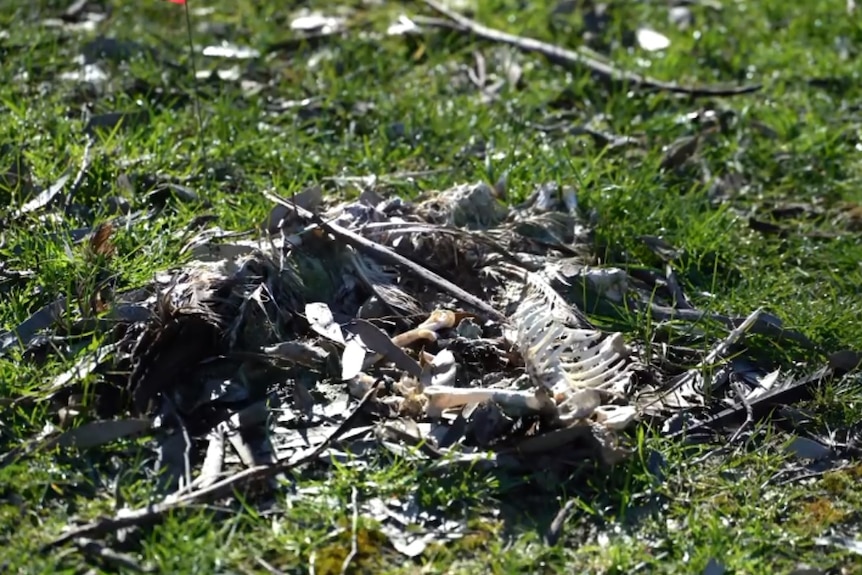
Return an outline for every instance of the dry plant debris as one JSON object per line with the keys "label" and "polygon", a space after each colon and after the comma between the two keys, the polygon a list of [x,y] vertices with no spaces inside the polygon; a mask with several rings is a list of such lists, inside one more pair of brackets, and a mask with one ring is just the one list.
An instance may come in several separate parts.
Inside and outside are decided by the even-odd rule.
{"label": "dry plant debris", "polygon": [[[288,199],[265,191],[275,205],[254,240],[235,240],[236,234],[214,229],[195,232],[187,241],[188,264],[157,275],[151,284],[117,295],[95,285],[100,298],[71,309],[62,300],[40,311],[2,339],[4,353],[19,343],[32,352],[50,332],[56,349],[80,346],[80,334],[93,322],[105,335],[99,344],[37,394],[15,400],[15,405],[49,401],[56,413],[56,424],[0,460],[0,466],[41,449],[89,449],[131,436],[150,436],[159,455],[155,468],[163,500],[141,509],[120,509],[115,516],[70,529],[52,544],[77,540],[93,547],[92,538],[154,520],[175,508],[229,496],[233,490],[263,494],[301,465],[318,465],[354,446],[360,455],[370,444],[407,458],[427,458],[441,465],[475,464],[524,472],[573,469],[589,460],[612,466],[630,454],[628,433],[636,422],[660,424],[672,438],[739,423],[735,436],[777,404],[794,402],[834,368],[827,367],[798,381],[757,364],[740,344],[749,332],[794,337],[759,309],[744,319],[711,316],[691,307],[677,285],[667,299],[617,268],[590,265],[589,231],[572,188],[542,185],[527,203],[504,207],[494,189],[481,182],[461,185],[415,202],[363,193],[357,201],[327,206],[316,190]],[[594,326],[578,307],[599,302],[640,308],[668,326],[717,318],[731,330],[704,359],[688,358],[695,368],[679,370],[680,358],[661,364],[648,355],[643,344]],[[114,252],[110,226],[101,226],[87,240],[84,251],[108,271]],[[95,412],[78,410],[84,381],[95,381]],[[435,537],[395,545],[413,556]],[[790,448],[810,454],[815,439]]]}
{"label": "dry plant debris", "polygon": [[[117,11],[102,3],[76,1],[60,18],[43,21],[76,56],[66,67],[42,66],[14,78],[24,89],[6,97],[49,110],[52,121],[35,127],[56,136],[55,110],[82,109],[80,130],[51,144],[80,154],[28,166],[30,121],[9,128],[21,134],[0,146],[0,185],[11,194],[0,224],[0,248],[17,255],[28,250],[26,236],[47,231],[75,264],[71,289],[51,303],[41,287],[30,292],[44,307],[0,337],[0,353],[14,357],[14,371],[60,358],[69,368],[21,394],[0,398],[11,413],[37,413],[34,435],[24,426],[0,456],[0,469],[27,457],[26,466],[81,456],[79,468],[96,467],[126,448],[153,456],[136,465],[136,489],[153,489],[131,505],[122,499],[120,476],[97,479],[115,491],[113,513],[72,523],[44,549],[63,546],[111,569],[150,570],[117,550],[137,534],[136,526],[166,518],[179,508],[208,507],[234,512],[242,502],[265,515],[273,504],[336,498],[307,484],[321,477],[335,484],[345,468],[375,472],[375,463],[409,461],[423,475],[472,467],[558,487],[593,465],[610,480],[643,463],[650,483],[677,472],[699,486],[721,452],[742,457],[751,446],[776,447],[759,423],[767,419],[789,463],[765,482],[782,487],[843,469],[856,478],[862,431],[858,426],[830,428],[796,403],[836,386],[861,364],[858,351],[830,353],[827,366],[798,362],[793,349],[819,347],[761,307],[773,296],[713,300],[741,316],[708,310],[707,282],[691,281],[691,254],[662,238],[687,241],[654,221],[632,233],[595,242],[593,223],[611,209],[649,212],[651,203],[619,198],[640,189],[688,194],[696,183],[707,190],[711,208],[726,209],[767,239],[836,242],[859,228],[862,212],[853,200],[835,205],[803,173],[854,182],[827,169],[834,142],[802,146],[769,107],[785,98],[774,86],[795,89],[777,59],[740,59],[715,35],[693,59],[701,69],[674,65],[687,40],[663,24],[624,17],[633,4],[559,2],[548,31],[532,23],[522,28],[579,45],[571,49],[481,24],[482,20],[515,30],[519,24],[490,13],[467,19],[468,6],[423,1],[439,18],[389,13],[376,4],[297,11],[264,34],[225,25],[242,7],[201,8],[200,97],[216,120],[256,126],[238,132],[240,140],[267,134],[302,157],[330,150],[324,134],[377,135],[376,164],[394,172],[386,175],[346,176],[345,166],[365,164],[346,144],[323,166],[270,157],[259,143],[250,160],[228,140],[199,144],[225,158],[209,188],[194,177],[169,175],[195,164],[172,132],[192,92],[179,87],[191,71],[142,39],[103,36]],[[418,558],[429,546],[469,537],[468,522],[369,485],[362,478],[342,499],[347,521],[327,533],[346,554],[325,557],[320,546],[308,556],[309,572],[352,572],[368,555],[366,517],[397,553]],[[505,173],[495,184],[465,183],[406,202],[390,193],[436,173],[477,178],[461,161],[482,160],[491,181],[494,169],[517,170],[533,146],[554,148],[553,164],[586,151],[584,198],[575,186],[541,182],[525,203],[508,206]],[[115,230],[162,226],[175,200],[207,208],[172,237],[184,240],[187,263],[144,280],[117,261],[129,254]],[[287,199],[266,191],[273,210],[257,229],[232,232],[205,225],[226,220],[225,193],[257,194],[277,174],[362,188],[357,201],[333,204],[317,186]],[[666,7],[670,23],[701,37],[712,1]],[[42,279],[43,271],[32,258],[17,270],[15,259],[0,262],[0,290]],[[139,135],[143,126],[159,135],[130,157],[113,157],[106,134]],[[567,499],[544,534],[551,545],[578,520],[575,499]],[[860,551],[852,531],[819,529],[815,545]],[[682,444],[717,440],[717,447],[699,458],[668,461],[652,445],[687,454]],[[365,75],[382,73],[406,92],[390,99],[365,88]],[[856,107],[842,103],[843,144],[858,147]],[[402,117],[402,104],[423,103],[426,92],[445,105],[414,120]],[[795,82],[826,92],[849,90],[853,83],[837,76]],[[619,496],[622,513],[646,493],[624,494],[600,484],[599,495]],[[61,495],[71,509],[76,496],[99,505],[109,489]],[[804,507],[826,518],[843,515],[827,501]],[[0,31],[3,53],[32,50]],[[675,211],[688,228],[710,211]],[[35,105],[55,79],[66,93]],[[217,106],[227,102],[260,115],[231,116]],[[723,572],[729,562],[711,555],[705,572]],[[632,453],[646,433],[654,434],[639,463]],[[851,45],[845,33],[827,36],[841,52]],[[764,194],[785,167],[796,175]],[[655,261],[625,253],[635,241]],[[453,102],[474,117],[441,114]],[[463,145],[453,159],[440,152],[454,140]],[[390,156],[393,143],[422,153]],[[460,132],[441,130],[433,121],[460,123]],[[473,124],[479,109],[499,125]],[[786,353],[782,362],[762,352],[769,345]],[[545,9],[522,5],[528,23]],[[393,57],[392,46],[408,49],[406,64]],[[832,231],[811,230],[810,222],[831,221]],[[548,177],[533,164],[525,181]],[[662,562],[659,545],[649,544],[650,558]],[[800,133],[833,132],[815,123]],[[726,78],[732,85],[707,85],[707,78]],[[261,568],[278,572],[264,557],[255,557]],[[688,478],[688,461],[703,466]],[[159,69],[144,75],[143,59]],[[769,97],[745,98],[762,88]]]}

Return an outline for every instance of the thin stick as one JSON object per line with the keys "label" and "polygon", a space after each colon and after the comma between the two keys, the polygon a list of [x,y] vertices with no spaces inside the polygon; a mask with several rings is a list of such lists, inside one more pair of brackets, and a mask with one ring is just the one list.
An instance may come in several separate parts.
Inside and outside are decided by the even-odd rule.
{"label": "thin stick", "polygon": [[735,380],[734,376],[731,376],[731,386],[745,410],[746,417],[744,422],[742,423],[728,440],[729,445],[734,443],[748,426],[754,423],[754,416],[753,409],[740,383]]}
{"label": "thin stick", "polygon": [[772,389],[748,402],[748,406],[736,406],[724,409],[703,421],[676,431],[665,437],[675,439],[708,430],[714,429],[721,425],[725,425],[737,419],[741,413],[755,421],[767,415],[773,405],[790,403],[811,397],[813,388],[832,374],[828,366],[818,370],[812,374],[799,380],[777,389]]}
{"label": "thin stick", "polygon": [[[443,24],[443,27],[469,32],[475,36],[488,41],[510,45],[524,52],[540,53],[554,63],[570,67],[580,65],[588,68],[598,75],[612,80],[626,82],[636,86],[691,96],[728,96],[745,94],[757,91],[761,88],[760,84],[737,87],[696,86],[688,87],[666,82],[632,72],[621,70],[611,63],[602,61],[592,55],[567,49],[531,38],[514,35],[482,25],[440,4],[435,0],[421,0],[425,5],[450,20],[453,25]],[[441,27],[431,21],[425,24]]]}
{"label": "thin stick", "polygon": [[346,574],[351,563],[358,553],[358,516],[357,493],[356,487],[354,486],[351,491],[352,522],[351,549],[349,553],[345,558],[342,565],[341,572],[342,575]]}
{"label": "thin stick", "polygon": [[198,140],[199,150],[204,168],[204,172],[205,182],[208,178],[209,172],[205,145],[203,117],[200,102],[200,94],[198,89],[196,60],[193,41],[191,20],[190,15],[189,0],[186,0],[183,4],[185,13],[185,17],[192,73],[193,99],[198,125]]}

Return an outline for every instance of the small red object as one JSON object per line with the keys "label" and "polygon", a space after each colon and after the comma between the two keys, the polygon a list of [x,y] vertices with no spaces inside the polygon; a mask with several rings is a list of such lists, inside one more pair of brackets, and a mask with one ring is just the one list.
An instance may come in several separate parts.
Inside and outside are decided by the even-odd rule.
{"label": "small red object", "polygon": [[168,0],[169,2],[179,4],[185,4],[186,2],[186,0]]}

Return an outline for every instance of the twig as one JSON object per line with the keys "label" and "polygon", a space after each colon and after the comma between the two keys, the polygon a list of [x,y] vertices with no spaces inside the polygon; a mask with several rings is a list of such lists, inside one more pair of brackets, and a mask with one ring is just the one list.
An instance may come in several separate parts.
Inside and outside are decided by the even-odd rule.
{"label": "twig", "polygon": [[209,177],[209,168],[207,164],[206,144],[205,139],[203,118],[200,100],[200,93],[198,88],[198,84],[196,60],[193,39],[189,2],[187,0],[182,4],[184,5],[185,19],[189,48],[189,53],[192,75],[192,84],[194,92],[194,96],[193,100],[198,124],[198,143],[204,170],[205,181]]}
{"label": "twig", "polygon": [[120,553],[103,545],[99,542],[85,538],[80,538],[75,541],[75,545],[86,555],[117,568],[121,568],[129,572],[142,573],[149,573],[153,571],[152,567],[140,565],[133,557]]}
{"label": "twig", "polygon": [[570,514],[577,500],[573,498],[568,500],[562,508],[557,512],[548,529],[545,539],[548,546],[554,546],[559,540],[566,520]]}
{"label": "twig", "polygon": [[[830,369],[826,367],[818,370],[814,373],[787,386],[775,390],[771,390],[749,402],[752,420],[756,420],[768,414],[772,406],[783,403],[789,403],[810,397],[812,386],[818,383],[830,374]],[[740,416],[740,406],[735,406],[721,411],[706,420],[672,433],[667,438],[672,439],[729,423]]]}
{"label": "twig", "polygon": [[[452,21],[460,29],[488,41],[510,45],[524,52],[532,52],[541,54],[553,62],[567,67],[585,66],[598,75],[616,81],[627,82],[634,86],[693,96],[728,96],[745,94],[757,91],[761,88],[760,84],[736,87],[699,86],[687,87],[663,81],[617,68],[613,63],[601,61],[592,55],[579,51],[570,50],[531,38],[514,35],[482,25],[441,5],[435,0],[420,0],[428,7]],[[433,21],[425,24],[435,25]]]}
{"label": "twig", "polygon": [[379,383],[375,383],[368,391],[341,424],[317,446],[306,453],[292,460],[271,465],[261,465],[246,469],[200,490],[178,497],[169,497],[158,503],[146,507],[119,513],[112,517],[103,518],[73,529],[41,547],[41,552],[45,552],[79,538],[99,536],[125,528],[155,521],[173,510],[224,496],[241,487],[270,478],[314,460],[327,449],[330,444],[347,431],[356,416],[364,407],[375,393]]}
{"label": "twig", "polygon": [[728,349],[736,343],[747,332],[755,325],[763,311],[762,307],[752,312],[742,323],[731,331],[728,336],[712,349],[705,359],[702,365],[708,365],[714,363],[720,357],[726,353]]}
{"label": "twig", "polygon": [[735,392],[741,404],[745,408],[746,417],[743,422],[728,440],[728,444],[733,444],[745,429],[754,422],[754,418],[753,409],[744,392],[739,382],[735,380],[735,376],[731,376],[731,386]]}
{"label": "twig", "polygon": [[77,172],[67,192],[64,205],[67,209],[71,203],[72,197],[81,184],[86,173],[89,168],[91,161],[91,152],[94,139],[88,135],[86,139],[85,146],[82,156],[81,163]]}
{"label": "twig", "polygon": [[[726,338],[713,347],[703,360],[696,366],[677,377],[673,384],[663,393],[656,398],[653,402],[659,402],[672,393],[682,389],[689,389],[695,383],[704,369],[713,366],[719,358],[747,332],[757,321],[763,310],[761,307],[752,312],[740,325],[732,329]],[[678,311],[693,311],[691,310],[675,310]]]}
{"label": "twig", "polygon": [[[735,331],[742,322],[746,322],[748,318],[732,317],[716,313],[709,312],[697,309],[686,309],[674,308],[650,302],[647,311],[655,321],[666,321],[679,320],[689,322],[697,322],[705,320],[709,320],[721,323],[730,329]],[[768,319],[758,316],[749,328],[749,333],[790,341],[811,349],[815,348],[814,343],[799,331],[785,328]]]}
{"label": "twig", "polygon": [[301,217],[314,221],[320,228],[350,245],[359,251],[383,263],[404,267],[415,275],[443,291],[447,292],[462,302],[484,312],[488,316],[500,322],[508,322],[507,317],[486,302],[473,295],[446,279],[384,246],[331,222],[327,223],[309,211],[264,189],[263,195],[270,200],[295,212]]}
{"label": "twig", "polygon": [[745,411],[746,415],[745,419],[727,441],[724,445],[709,451],[705,454],[695,459],[692,463],[699,464],[716,455],[723,454],[729,452],[736,441],[741,434],[748,426],[754,422],[754,417],[753,408],[745,396],[744,392],[738,382],[732,380],[731,385]]}
{"label": "twig", "polygon": [[357,491],[355,487],[351,487],[351,505],[353,513],[352,515],[351,532],[351,549],[349,553],[344,559],[341,570],[341,575],[345,575],[352,561],[356,556],[358,552],[358,516]]}
{"label": "twig", "polygon": [[260,557],[256,558],[257,563],[261,565],[265,569],[272,575],[284,575],[284,572],[283,572]]}
{"label": "twig", "polygon": [[183,454],[183,474],[184,486],[188,487],[192,485],[191,460],[190,453],[192,442],[190,435],[183,419],[178,410],[171,399],[166,395],[164,399],[167,407],[176,422],[179,429],[182,435],[184,443]]}

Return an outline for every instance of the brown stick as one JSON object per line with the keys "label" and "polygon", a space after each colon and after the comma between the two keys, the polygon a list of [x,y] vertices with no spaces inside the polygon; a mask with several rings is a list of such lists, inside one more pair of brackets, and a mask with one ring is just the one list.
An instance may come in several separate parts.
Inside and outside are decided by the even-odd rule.
{"label": "brown stick", "polygon": [[[585,66],[598,75],[619,82],[627,82],[634,86],[698,97],[731,96],[751,93],[762,89],[760,84],[736,87],[698,86],[687,87],[662,81],[651,77],[619,69],[611,63],[604,62],[590,55],[577,51],[567,49],[532,38],[519,36],[485,26],[445,7],[434,0],[421,0],[428,7],[452,21],[455,26],[450,26],[470,33],[484,40],[510,45],[522,51],[542,54],[552,62],[566,67]],[[425,25],[440,26],[443,24],[428,20]]]}

